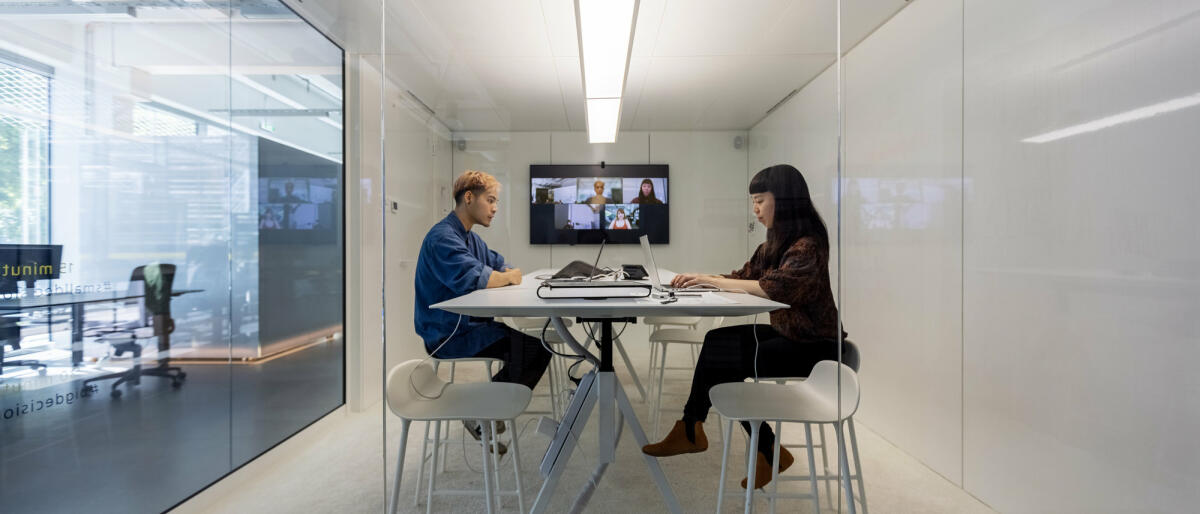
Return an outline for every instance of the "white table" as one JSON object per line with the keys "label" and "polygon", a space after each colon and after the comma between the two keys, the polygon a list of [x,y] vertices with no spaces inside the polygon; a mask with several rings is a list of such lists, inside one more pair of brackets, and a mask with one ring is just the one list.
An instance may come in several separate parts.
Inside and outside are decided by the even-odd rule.
{"label": "white table", "polygon": [[[575,512],[585,503],[608,465],[614,460],[620,427],[614,416],[620,414],[628,424],[639,446],[650,444],[613,369],[612,346],[612,323],[633,320],[640,316],[742,316],[762,313],[788,307],[783,304],[747,294],[709,292],[694,296],[684,296],[669,304],[653,298],[586,300],[537,298],[536,289],[543,282],[534,277],[551,275],[557,270],[543,269],[525,275],[521,285],[475,291],[466,295],[430,306],[458,314],[482,317],[549,317],[568,346],[595,365],[595,369],[583,378],[560,424],[542,465],[546,478],[531,511],[536,514],[544,512],[592,409],[598,407],[599,433],[598,469],[576,500]],[[576,341],[562,323],[562,317],[578,317],[580,322],[599,322],[601,326],[599,341],[600,356],[595,356]],[[655,457],[642,455],[671,513],[682,511]],[[660,277],[666,284],[676,274],[660,269]]]}

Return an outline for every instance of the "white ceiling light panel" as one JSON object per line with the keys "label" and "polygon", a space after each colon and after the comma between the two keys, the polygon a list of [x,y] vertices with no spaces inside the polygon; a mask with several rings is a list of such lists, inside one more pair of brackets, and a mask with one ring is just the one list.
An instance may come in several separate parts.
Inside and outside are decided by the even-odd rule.
{"label": "white ceiling light panel", "polygon": [[621,98],[608,98],[604,99],[586,99],[586,105],[589,143],[612,143],[616,141],[621,103]]}
{"label": "white ceiling light panel", "polygon": [[639,0],[575,0],[576,16],[586,107],[589,141],[593,143],[615,143],[619,119],[621,98],[627,74],[631,44]]}

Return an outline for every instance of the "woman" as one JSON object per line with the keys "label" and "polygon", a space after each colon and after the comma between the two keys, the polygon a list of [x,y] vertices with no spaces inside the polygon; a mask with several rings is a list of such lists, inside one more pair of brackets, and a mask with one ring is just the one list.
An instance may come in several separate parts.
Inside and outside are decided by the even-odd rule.
{"label": "woman", "polygon": [[638,196],[629,203],[644,204],[662,204],[662,201],[657,198],[655,194],[653,182],[649,178],[642,180],[640,187]]}
{"label": "woman", "polygon": [[273,209],[268,208],[260,217],[260,229],[280,229],[281,227]]}
{"label": "woman", "polygon": [[626,214],[623,208],[618,208],[616,211],[614,220],[610,224],[609,229],[631,229],[631,225],[627,219]]}
{"label": "woman", "polygon": [[[681,418],[662,441],[642,448],[647,455],[662,457],[705,451],[708,447],[703,425],[710,407],[709,388],[720,383],[740,382],[749,377],[786,377],[807,376],[817,361],[838,359],[838,314],[832,294],[828,270],[829,244],[826,226],[812,203],[807,185],[801,173],[790,165],[776,165],[760,171],[749,184],[754,214],[767,230],[767,239],[742,268],[726,275],[680,274],[671,281],[674,287],[685,287],[704,284],[724,289],[739,290],[786,304],[791,307],[771,312],[769,325],[747,325],[723,327],[707,333],[697,362],[690,393]],[[760,488],[770,481],[774,435],[765,422],[760,430],[755,488]],[[857,369],[857,350],[846,340],[844,363]],[[792,455],[784,447],[779,456],[781,473],[794,462]],[[748,422],[742,426],[749,432]]]}

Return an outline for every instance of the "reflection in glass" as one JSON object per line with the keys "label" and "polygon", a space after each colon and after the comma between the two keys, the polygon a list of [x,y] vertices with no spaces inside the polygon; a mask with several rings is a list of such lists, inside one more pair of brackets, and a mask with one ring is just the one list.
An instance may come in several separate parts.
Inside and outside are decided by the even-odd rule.
{"label": "reflection in glass", "polygon": [[[222,10],[200,2],[154,5],[130,2],[0,5],[0,189],[0,275],[29,266],[31,272],[0,279],[0,477],[0,510],[24,512],[163,512],[343,403],[342,51],[277,1]],[[48,485],[62,485],[59,494],[44,494]]]}

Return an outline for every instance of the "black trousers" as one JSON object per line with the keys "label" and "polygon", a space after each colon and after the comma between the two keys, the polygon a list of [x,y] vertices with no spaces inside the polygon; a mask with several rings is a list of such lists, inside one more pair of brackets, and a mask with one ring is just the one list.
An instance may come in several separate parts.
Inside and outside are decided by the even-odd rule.
{"label": "black trousers", "polygon": [[[683,419],[690,428],[693,421],[704,421],[711,407],[709,391],[713,386],[724,383],[740,382],[755,376],[755,332],[757,332],[757,377],[806,377],[818,361],[838,359],[838,341],[831,340],[794,341],[783,336],[769,325],[758,324],[723,327],[708,332],[699,355],[688,400],[685,405]],[[773,458],[774,435],[769,426],[764,422],[760,428],[759,449],[769,460]],[[847,355],[854,353],[853,363],[846,361],[847,365],[857,369],[857,352],[849,341],[844,341]],[[749,433],[750,424],[743,422],[743,428]]]}
{"label": "black trousers", "polygon": [[501,359],[505,364],[493,377],[493,382],[518,383],[534,389],[544,374],[553,356],[543,347],[539,339],[505,326],[506,335],[497,340],[477,353],[474,357],[487,357]]}

